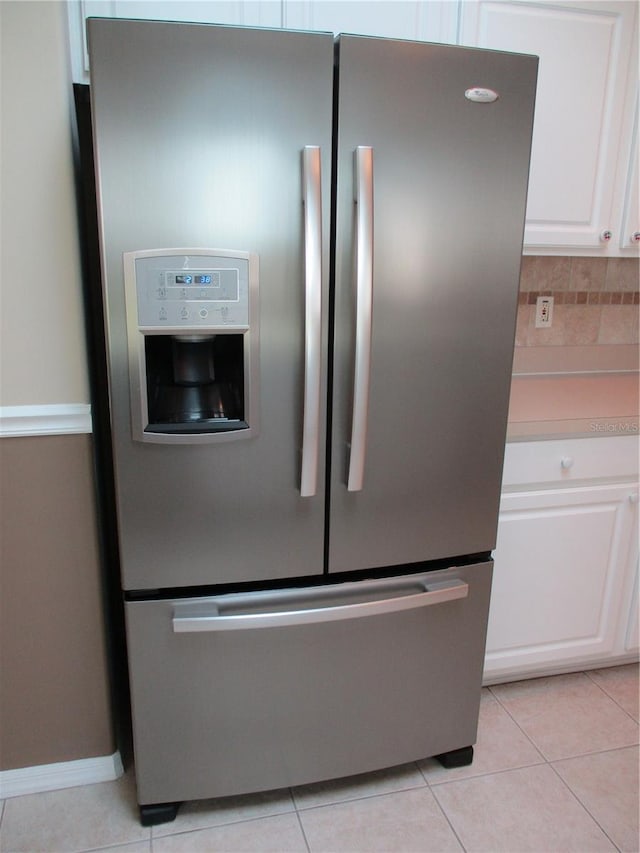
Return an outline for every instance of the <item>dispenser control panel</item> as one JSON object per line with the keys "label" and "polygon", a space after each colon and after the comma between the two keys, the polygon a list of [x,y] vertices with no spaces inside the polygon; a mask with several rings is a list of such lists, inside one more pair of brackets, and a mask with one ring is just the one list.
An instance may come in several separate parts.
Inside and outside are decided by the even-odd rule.
{"label": "dispenser control panel", "polygon": [[248,260],[238,257],[195,254],[191,255],[157,255],[149,257],[136,257],[135,262],[135,292],[137,311],[137,326],[142,327],[182,327],[194,329],[217,327],[237,327],[246,328],[249,324],[249,284]]}

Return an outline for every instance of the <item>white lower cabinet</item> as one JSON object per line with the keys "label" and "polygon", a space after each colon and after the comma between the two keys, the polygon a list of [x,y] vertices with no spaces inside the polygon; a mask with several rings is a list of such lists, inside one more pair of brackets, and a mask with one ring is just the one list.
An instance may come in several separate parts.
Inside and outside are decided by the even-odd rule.
{"label": "white lower cabinet", "polygon": [[[485,660],[485,682],[495,682],[532,674],[545,674],[637,658],[638,640],[637,613],[637,533],[638,499],[636,438],[613,438],[531,442],[508,447],[505,466],[505,490],[502,497]],[[618,483],[606,477],[607,462],[615,457]],[[531,483],[531,471],[540,471],[542,482]],[[572,478],[572,471],[590,475],[582,481]],[[620,465],[626,456],[626,477],[620,477]],[[517,485],[519,471],[530,480]]]}
{"label": "white lower cabinet", "polygon": [[639,573],[636,569],[634,588],[633,586],[632,598],[629,615],[628,626],[625,641],[625,650],[630,653],[638,653],[640,650],[640,606]]}

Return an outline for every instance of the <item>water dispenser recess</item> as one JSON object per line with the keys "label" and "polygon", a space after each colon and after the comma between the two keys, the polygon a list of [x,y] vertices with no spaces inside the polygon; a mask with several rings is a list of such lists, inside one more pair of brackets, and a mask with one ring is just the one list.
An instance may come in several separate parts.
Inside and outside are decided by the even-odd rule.
{"label": "water dispenser recess", "polygon": [[202,386],[214,382],[215,378],[213,363],[213,356],[210,343],[214,340],[214,336],[204,335],[195,335],[191,336],[172,336],[172,346],[173,378],[174,383],[179,386]]}
{"label": "water dispenser recess", "polygon": [[244,419],[244,386],[242,335],[167,336],[149,335],[145,341],[145,352],[149,425],[145,430],[157,433],[199,433],[204,429],[215,430],[247,429]]}
{"label": "water dispenser recess", "polygon": [[257,256],[252,253],[192,249],[125,252],[124,259],[132,430],[134,440],[159,443],[196,443],[254,437],[257,433],[258,389]]}

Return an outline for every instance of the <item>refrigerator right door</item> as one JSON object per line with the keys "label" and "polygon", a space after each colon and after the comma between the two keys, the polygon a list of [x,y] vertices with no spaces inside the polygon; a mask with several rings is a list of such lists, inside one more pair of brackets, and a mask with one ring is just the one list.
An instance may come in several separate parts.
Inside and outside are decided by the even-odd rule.
{"label": "refrigerator right door", "polygon": [[331,451],[332,463],[328,565],[331,572],[411,563],[487,551],[494,548],[510,383],[537,69],[536,57],[430,44],[341,36],[339,43],[339,94],[336,220],[335,314]]}

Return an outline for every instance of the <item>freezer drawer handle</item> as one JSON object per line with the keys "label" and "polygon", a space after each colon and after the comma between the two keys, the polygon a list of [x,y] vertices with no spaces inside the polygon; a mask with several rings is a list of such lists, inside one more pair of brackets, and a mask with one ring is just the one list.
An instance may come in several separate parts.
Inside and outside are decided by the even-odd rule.
{"label": "freezer drawer handle", "polygon": [[[309,606],[302,609],[259,610],[257,604],[254,612],[233,613],[232,607],[225,611],[223,602],[209,601],[208,605],[211,609],[210,613],[189,614],[188,607],[183,615],[174,612],[173,621],[174,633],[187,632],[206,632],[304,625],[387,614],[444,603],[468,597],[469,588],[467,583],[459,579],[451,579],[446,581],[412,583],[406,594],[370,601],[354,601],[344,604],[320,607],[314,607],[313,594],[310,595]],[[415,592],[417,586],[422,588],[421,592]],[[355,599],[356,592],[350,596]],[[317,597],[322,595],[321,588]]]}
{"label": "freezer drawer handle", "polygon": [[372,324],[373,282],[373,148],[366,146],[358,146],[355,151],[354,169],[355,173],[356,233],[355,257],[356,275],[356,312],[354,390],[349,468],[347,484],[348,491],[360,491],[363,487],[368,422]]}
{"label": "freezer drawer handle", "polygon": [[302,459],[300,492],[302,497],[310,497],[316,495],[320,430],[321,349],[322,238],[321,160],[319,146],[305,146],[302,153],[304,218],[305,292],[305,348]]}

